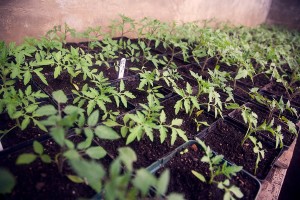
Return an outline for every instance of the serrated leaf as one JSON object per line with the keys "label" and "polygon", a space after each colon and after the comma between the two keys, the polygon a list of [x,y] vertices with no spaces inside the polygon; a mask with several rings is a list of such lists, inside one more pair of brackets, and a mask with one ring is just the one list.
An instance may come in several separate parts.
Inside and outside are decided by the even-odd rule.
{"label": "serrated leaf", "polygon": [[147,170],[145,169],[138,169],[136,175],[134,178],[132,182],[133,182],[134,186],[140,190],[143,196],[144,196],[149,193],[148,192],[150,188],[150,187],[155,185],[156,181],[155,177]]}
{"label": "serrated leaf", "polygon": [[99,117],[99,110],[95,110],[88,118],[88,125],[90,126],[94,126],[98,123]]}
{"label": "serrated leaf", "polygon": [[96,159],[100,159],[104,157],[106,157],[104,156],[108,153],[101,147],[100,146],[96,147],[90,147],[90,148],[86,150],[86,154],[90,156],[91,158]]}
{"label": "serrated leaf", "polygon": [[163,195],[167,192],[169,180],[170,180],[170,172],[169,170],[165,170],[161,175],[158,180],[157,183],[156,191],[158,193],[156,194]]}
{"label": "serrated leaf", "polygon": [[46,125],[44,125],[40,122],[34,119],[33,120],[34,124],[35,124],[42,130],[46,132],[48,132],[47,128],[44,126]]}
{"label": "serrated leaf", "polygon": [[113,127],[121,125],[120,124],[113,120],[109,119],[106,121],[102,123],[105,124],[106,126]]}
{"label": "serrated leaf", "polygon": [[24,153],[24,154],[19,155],[16,161],[16,164],[20,165],[23,164],[29,164],[33,162],[37,157],[36,155],[28,153]]}
{"label": "serrated leaf", "polygon": [[37,70],[33,71],[37,74],[35,75],[39,75],[38,76],[42,82],[46,85],[48,85],[48,83],[44,75],[38,71]]}
{"label": "serrated leaf", "polygon": [[161,123],[165,123],[166,121],[166,115],[163,109],[160,114],[160,121]]}
{"label": "serrated leaf", "polygon": [[64,129],[61,127],[53,127],[50,132],[50,134],[55,141],[57,143],[61,146],[63,146],[65,138],[65,136]]}
{"label": "serrated leaf", "polygon": [[25,117],[21,124],[21,130],[22,130],[26,129],[30,122],[30,118],[27,116],[25,116]]}
{"label": "serrated leaf", "polygon": [[102,139],[115,140],[120,138],[120,137],[116,131],[115,132],[112,128],[102,125],[98,125],[100,126],[97,126],[95,130],[95,134],[100,138]]}
{"label": "serrated leaf", "polygon": [[27,85],[31,78],[31,74],[30,71],[26,71],[23,76],[24,76],[24,85]]}
{"label": "serrated leaf", "polygon": [[31,113],[35,111],[38,107],[38,105],[32,104],[27,107],[25,109],[27,113]]}
{"label": "serrated leaf", "polygon": [[248,70],[246,69],[244,69],[240,68],[235,78],[237,80],[242,78],[246,78],[248,74]]}
{"label": "serrated leaf", "polygon": [[46,116],[55,115],[57,112],[56,108],[52,105],[45,105],[39,108],[35,111],[35,115],[40,116]]}
{"label": "serrated leaf", "polygon": [[173,119],[171,123],[172,126],[181,126],[182,125],[182,121],[184,120],[180,119],[176,119],[178,118],[174,119]]}
{"label": "serrated leaf", "polygon": [[93,161],[77,160],[72,160],[71,159],[70,164],[72,168],[80,177],[85,178],[88,184],[89,185],[97,192],[99,193],[100,192],[102,188],[102,185],[101,181],[103,177],[105,174],[105,172],[102,166],[99,164]]}
{"label": "serrated leaf", "polygon": [[137,161],[137,157],[134,151],[129,147],[122,147],[118,149],[119,155],[119,157],[125,165],[127,169],[131,171],[133,169],[132,167],[132,163],[136,161]]}
{"label": "serrated leaf", "polygon": [[67,98],[67,97],[63,91],[61,90],[59,90],[54,92],[53,91],[52,95],[55,100],[59,103],[66,103],[68,99]]}

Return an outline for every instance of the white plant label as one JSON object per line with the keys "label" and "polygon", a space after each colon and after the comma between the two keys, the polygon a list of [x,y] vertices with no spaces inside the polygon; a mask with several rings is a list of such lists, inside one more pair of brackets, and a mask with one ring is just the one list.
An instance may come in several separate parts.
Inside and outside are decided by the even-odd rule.
{"label": "white plant label", "polygon": [[120,79],[124,77],[124,73],[125,69],[126,59],[124,58],[122,58],[120,64],[119,68],[119,72],[118,79]]}
{"label": "white plant label", "polygon": [[3,151],[3,147],[1,141],[0,142],[0,151]]}

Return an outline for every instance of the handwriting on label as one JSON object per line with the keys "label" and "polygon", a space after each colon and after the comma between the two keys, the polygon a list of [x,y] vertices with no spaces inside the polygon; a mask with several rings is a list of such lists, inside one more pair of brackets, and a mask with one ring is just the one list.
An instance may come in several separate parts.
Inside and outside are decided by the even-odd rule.
{"label": "handwriting on label", "polygon": [[125,69],[126,59],[124,58],[122,58],[120,64],[119,68],[119,72],[118,79],[120,79],[124,77],[124,73]]}

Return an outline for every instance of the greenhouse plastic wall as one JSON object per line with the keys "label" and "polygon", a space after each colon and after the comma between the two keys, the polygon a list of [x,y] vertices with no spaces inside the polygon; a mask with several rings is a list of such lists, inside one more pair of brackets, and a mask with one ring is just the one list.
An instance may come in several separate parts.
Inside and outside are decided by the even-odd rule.
{"label": "greenhouse plastic wall", "polygon": [[289,28],[296,29],[300,30],[300,1],[298,0],[283,0],[285,1],[279,0],[273,0],[271,4],[270,10],[266,21],[267,24],[273,24],[282,25]]}
{"label": "greenhouse plastic wall", "polygon": [[14,41],[21,43],[26,36],[32,36],[37,37],[43,35],[55,25],[61,25],[65,23],[79,31],[85,30],[88,27],[103,26],[108,25],[111,20],[117,18],[120,13],[135,19],[140,19],[144,17],[149,17],[156,18],[163,21],[174,21],[183,22],[209,20],[213,18],[217,21],[229,22],[233,24],[241,24],[249,26],[255,26],[265,22],[272,0],[253,0],[249,1],[245,0],[185,0],[124,0],[122,1],[110,0],[24,0],[20,1],[16,0],[0,0],[0,39],[7,42]]}

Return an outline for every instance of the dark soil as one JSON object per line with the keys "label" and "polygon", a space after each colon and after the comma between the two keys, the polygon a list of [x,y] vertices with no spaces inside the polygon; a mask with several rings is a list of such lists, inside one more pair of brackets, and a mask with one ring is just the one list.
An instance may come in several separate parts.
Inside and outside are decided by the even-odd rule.
{"label": "dark soil", "polygon": [[[48,83],[48,85],[45,85],[38,77],[34,77],[34,80],[38,86],[44,90],[44,91],[50,95],[55,91],[58,90],[63,90],[66,95],[68,95],[72,94],[72,90],[76,90],[75,86],[70,82],[70,75],[67,73],[63,73],[56,78],[55,79],[52,73],[50,74],[46,74],[46,79]],[[80,90],[86,83],[90,86],[94,86],[94,84],[87,79],[88,80],[83,80],[83,76],[81,74],[74,78],[73,78],[72,82],[78,86]]]}
{"label": "dark soil", "polygon": [[[2,145],[4,149],[12,147],[17,145],[23,142],[25,142],[32,139],[37,138],[43,135],[48,134],[37,127],[39,126],[35,126],[33,122],[31,120],[31,122],[26,129],[22,131],[21,129],[17,127],[13,129],[4,136],[1,140]],[[16,121],[10,119],[8,115],[6,114],[1,114],[0,117],[0,130],[7,130],[11,128],[16,125]]]}
{"label": "dark soil", "polygon": [[[169,130],[168,136],[164,142],[162,143],[160,142],[159,133],[158,131],[154,131],[154,140],[152,141],[145,135],[144,134],[143,138],[139,141],[136,140],[131,143],[127,145],[126,144],[126,138],[123,138],[119,140],[116,140],[113,142],[102,140],[97,140],[97,143],[103,147],[106,150],[114,157],[116,157],[118,153],[117,150],[120,146],[121,147],[127,146],[133,149],[137,155],[137,160],[134,164],[134,168],[138,169],[139,168],[143,167],[147,167],[169,153],[177,147],[184,143],[184,142],[185,141],[178,137],[177,138],[174,145],[171,145],[170,140],[171,142],[171,134]],[[120,132],[119,129],[116,129],[117,132]]]}
{"label": "dark soil", "polygon": [[[67,178],[66,175],[71,174],[75,174],[70,168],[67,163],[64,163],[63,173],[59,173],[58,167],[54,161],[54,158],[57,153],[59,153],[59,148],[56,143],[51,140],[49,140],[43,143],[44,149],[46,154],[50,155],[53,161],[51,164],[46,164],[42,162],[38,159],[29,165],[16,165],[15,162],[18,156],[22,153],[32,153],[32,147],[3,157],[0,161],[0,165],[10,169],[12,173],[16,178],[17,184],[11,194],[4,196],[0,195],[0,199],[77,199],[80,197],[91,198],[95,193],[90,187],[83,183],[79,184],[74,183]],[[105,157],[100,161],[105,168],[110,164],[111,160],[109,157]]]}
{"label": "dark soil", "polygon": [[240,82],[245,85],[249,87],[250,88],[254,87],[258,87],[260,88],[270,83],[270,79],[268,75],[264,73],[259,73],[261,74],[257,74],[253,76],[253,82],[249,77],[240,79],[236,82]]}
{"label": "dark soil", "polygon": [[[176,192],[183,193],[186,200],[187,199],[193,200],[200,199],[213,199],[211,200],[219,199],[223,199],[224,192],[222,190],[218,189],[216,184],[203,183],[192,174],[190,170],[194,170],[202,174],[208,181],[209,177],[209,168],[208,164],[200,161],[204,154],[194,143],[193,145],[188,147],[188,152],[183,154],[177,153],[163,168],[159,170],[158,174],[160,174],[164,169],[169,168],[171,173],[170,177],[170,181],[168,189],[168,192]],[[244,195],[244,199],[255,199],[259,189],[259,185],[258,182],[244,172],[240,172],[230,180],[231,184],[239,187]],[[224,181],[225,177],[220,175],[215,179],[219,181]]]}
{"label": "dark soil", "polygon": [[194,71],[193,72],[198,74],[202,76],[203,79],[207,80],[209,79],[209,75],[207,71],[202,71],[200,66],[194,65],[185,65],[187,66],[183,66],[179,68],[178,67],[178,72],[183,75],[191,79],[194,79],[194,77],[192,77],[190,71]]}
{"label": "dark soil", "polygon": [[[246,170],[252,174],[254,174],[254,170],[257,155],[253,151],[253,144],[250,140],[246,140],[243,146],[239,145],[241,142],[246,132],[246,130],[243,131],[236,127],[223,120],[219,120],[212,126],[207,129],[207,133],[203,138],[204,142],[212,148],[216,153],[225,155],[225,159],[227,159],[233,163],[243,166],[245,170]],[[271,144],[262,137],[257,135],[258,140],[261,142],[263,147],[265,151],[265,158],[262,159],[258,166],[257,172],[256,176],[260,179],[265,179],[269,172],[273,163],[277,158],[280,154],[281,150],[274,148],[274,144]]]}
{"label": "dark soil", "polygon": [[270,83],[261,89],[264,90],[272,94],[279,96],[283,96],[288,97],[288,95],[284,87],[279,83],[272,83],[274,82]]}

